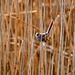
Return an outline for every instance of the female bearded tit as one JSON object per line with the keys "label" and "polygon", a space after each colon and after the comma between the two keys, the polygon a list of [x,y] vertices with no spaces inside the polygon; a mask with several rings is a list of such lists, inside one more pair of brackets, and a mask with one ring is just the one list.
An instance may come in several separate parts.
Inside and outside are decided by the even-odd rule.
{"label": "female bearded tit", "polygon": [[50,32],[52,28],[53,24],[53,20],[52,20],[46,33],[36,33],[36,35],[35,35],[37,40],[41,42],[42,39],[43,42],[47,42],[45,41],[49,40],[48,37],[50,34]]}

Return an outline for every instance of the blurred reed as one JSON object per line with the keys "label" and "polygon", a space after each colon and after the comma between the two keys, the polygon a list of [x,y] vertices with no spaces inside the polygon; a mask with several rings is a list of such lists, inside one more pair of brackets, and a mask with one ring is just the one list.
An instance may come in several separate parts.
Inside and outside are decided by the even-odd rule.
{"label": "blurred reed", "polygon": [[[75,0],[0,0],[0,75],[75,75]],[[42,42],[38,42],[38,40],[36,40],[35,35],[36,32],[46,32],[47,29],[52,19],[53,21],[54,19],[54,24],[49,37],[51,37],[46,43]]]}

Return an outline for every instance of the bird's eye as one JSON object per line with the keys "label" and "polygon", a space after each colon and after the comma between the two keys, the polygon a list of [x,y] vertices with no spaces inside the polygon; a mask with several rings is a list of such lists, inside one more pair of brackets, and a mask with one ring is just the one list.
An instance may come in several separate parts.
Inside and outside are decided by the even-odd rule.
{"label": "bird's eye", "polygon": [[37,33],[37,37],[39,34],[40,33]]}

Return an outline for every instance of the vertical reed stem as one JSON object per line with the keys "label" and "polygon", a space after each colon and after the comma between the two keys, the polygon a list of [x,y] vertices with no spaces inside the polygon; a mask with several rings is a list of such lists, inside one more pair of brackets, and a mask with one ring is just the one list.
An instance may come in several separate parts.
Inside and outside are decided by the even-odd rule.
{"label": "vertical reed stem", "polygon": [[[27,21],[27,16],[28,16],[27,12],[28,12],[29,0],[26,0],[26,12],[25,19],[24,32],[24,41],[22,54],[23,62],[22,70],[25,70],[24,69],[24,62],[25,60],[24,58],[25,54],[24,56],[25,52],[25,43],[26,37],[26,33]],[[22,71],[22,75],[23,75],[23,71]]]}
{"label": "vertical reed stem", "polygon": [[74,44],[73,55],[73,75],[75,75],[75,13],[73,18],[74,20]]}

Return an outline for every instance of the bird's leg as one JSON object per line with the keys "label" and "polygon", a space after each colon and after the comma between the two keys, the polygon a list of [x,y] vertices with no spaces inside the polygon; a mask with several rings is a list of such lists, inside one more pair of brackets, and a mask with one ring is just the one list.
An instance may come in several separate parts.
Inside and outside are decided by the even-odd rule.
{"label": "bird's leg", "polygon": [[51,39],[51,37],[47,38],[49,39],[45,39],[45,42],[47,42],[47,40]]}
{"label": "bird's leg", "polygon": [[49,38],[45,40],[46,43],[48,39],[49,41]]}

